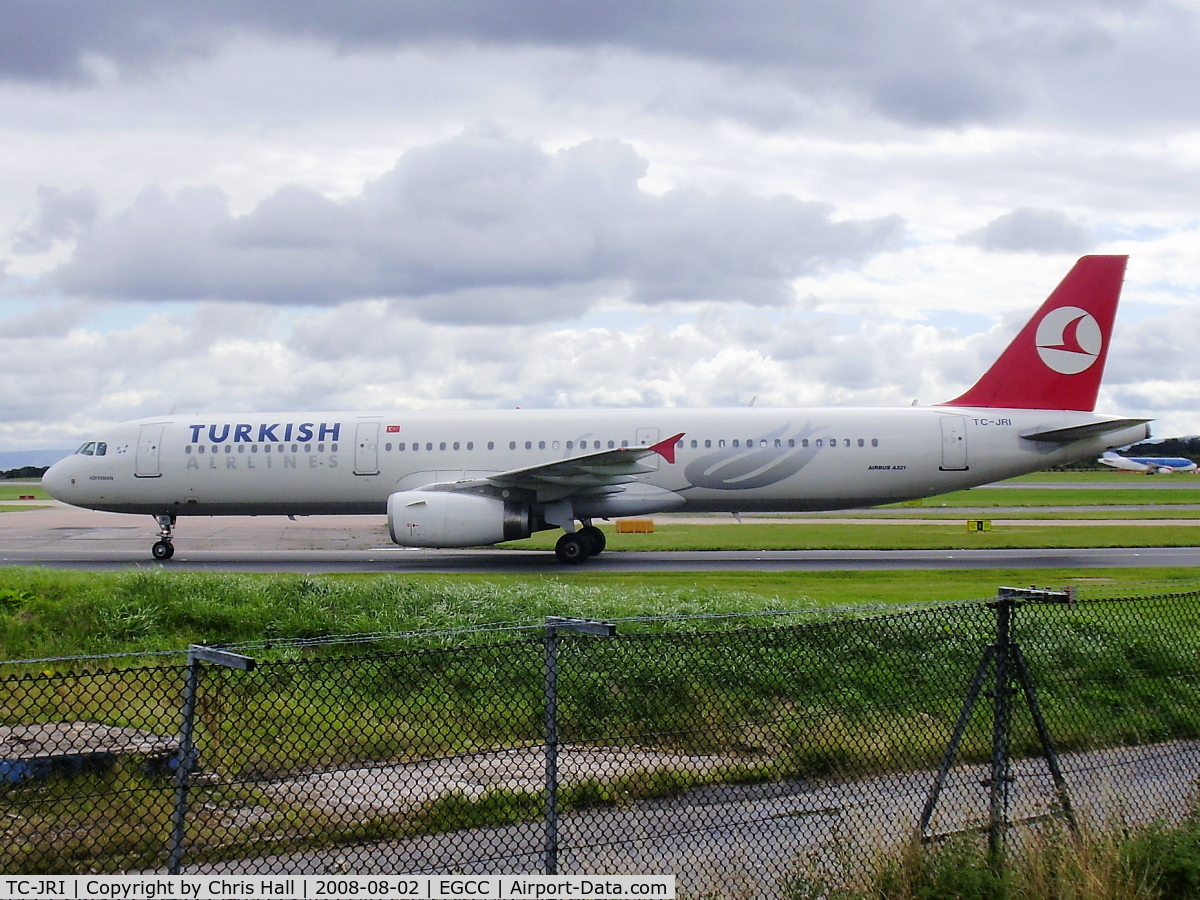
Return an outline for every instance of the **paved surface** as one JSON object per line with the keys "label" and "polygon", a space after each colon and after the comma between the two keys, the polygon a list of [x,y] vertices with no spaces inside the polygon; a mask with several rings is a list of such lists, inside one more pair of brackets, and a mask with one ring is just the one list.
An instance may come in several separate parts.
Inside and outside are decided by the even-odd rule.
{"label": "paved surface", "polygon": [[[794,781],[746,785],[724,784],[694,790],[666,800],[584,810],[564,816],[559,827],[559,872],[580,874],[675,873],[680,889],[696,894],[769,896],[781,873],[794,865],[836,881],[883,849],[896,846],[913,833],[933,783],[932,772],[893,773],[844,783]],[[539,822],[450,832],[417,838],[185,867],[185,874],[259,872],[310,874],[356,872],[487,874],[542,871],[544,826]],[[1089,823],[1142,823],[1180,815],[1200,766],[1200,743],[1188,741],[1063,755],[1061,761],[1076,814]],[[410,792],[395,789],[397,780],[432,777],[434,787],[477,796],[496,786],[536,787],[542,760],[538,751],[524,749],[499,762],[502,753],[440,761],[438,769],[394,766],[327,773],[266,787],[294,801],[301,797],[337,818],[348,813],[347,797],[360,797],[366,785],[379,785],[368,810],[375,815],[401,810],[414,799]],[[983,765],[956,766],[936,807],[933,832],[944,833],[976,827],[987,820],[988,796]],[[1020,823],[1056,809],[1054,788],[1044,760],[1032,759],[1013,763],[1009,819]],[[668,763],[657,757],[636,762],[629,753],[607,755],[564,748],[564,761],[579,751],[575,776],[598,764],[606,777],[621,768],[644,769]],[[261,807],[257,822],[269,820],[271,812]]]}
{"label": "paved surface", "polygon": [[[93,571],[118,570],[159,565],[177,571],[324,572],[559,573],[564,570],[550,551],[496,550],[415,550],[391,545],[382,518],[367,516],[302,517],[294,521],[279,517],[209,517],[181,520],[176,529],[176,556],[166,564],[151,561],[149,550],[158,530],[151,517],[95,512],[48,501],[39,509],[0,513],[0,565],[32,565]],[[780,571],[1200,566],[1200,547],[1172,548],[1009,550],[910,550],[647,552],[609,552],[586,563],[586,570],[619,573],[658,571]],[[703,519],[735,527],[728,517]],[[1113,520],[1114,526],[1127,527],[1131,523]]]}

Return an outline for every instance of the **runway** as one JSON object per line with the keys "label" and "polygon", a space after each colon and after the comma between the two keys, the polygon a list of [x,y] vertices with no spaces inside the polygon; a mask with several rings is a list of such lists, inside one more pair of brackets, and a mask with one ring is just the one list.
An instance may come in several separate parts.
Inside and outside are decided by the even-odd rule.
{"label": "runway", "polygon": [[343,516],[303,518],[292,521],[276,517],[207,518],[181,519],[176,529],[176,556],[166,564],[151,560],[149,550],[156,531],[152,518],[82,510],[51,502],[39,509],[0,514],[0,564],[97,571],[158,567],[175,571],[333,573],[418,573],[559,574],[572,571],[612,573],[734,571],[865,571],[1026,568],[1177,567],[1200,565],[1200,547],[1013,550],[814,550],[658,552],[606,552],[578,569],[561,566],[552,552],[505,549],[467,550],[416,550],[391,545],[381,517]]}

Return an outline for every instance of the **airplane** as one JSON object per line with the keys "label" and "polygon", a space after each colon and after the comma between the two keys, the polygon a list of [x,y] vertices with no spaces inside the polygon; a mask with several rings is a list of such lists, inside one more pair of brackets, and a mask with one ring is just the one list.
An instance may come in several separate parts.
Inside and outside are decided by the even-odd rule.
{"label": "airplane", "polygon": [[1185,458],[1157,457],[1124,457],[1110,451],[1105,453],[1096,461],[1119,470],[1149,475],[1160,474],[1187,473],[1196,473],[1199,467],[1193,460]]}
{"label": "airplane", "polygon": [[857,508],[921,499],[1083,459],[1148,438],[1148,419],[1105,416],[1094,412],[1128,257],[1083,256],[976,384],[957,398],[936,405],[893,408],[825,408],[627,409],[201,414],[150,417],[112,426],[48,469],[42,484],[59,501],[89,509],[154,515],[159,528],[151,556],[165,561],[174,555],[173,530],[180,516],[364,514],[385,516],[393,542],[406,547],[444,548],[492,545],[562,528],[554,553],[563,564],[579,564],[604,551],[607,539],[595,520],[670,512],[783,512]]}

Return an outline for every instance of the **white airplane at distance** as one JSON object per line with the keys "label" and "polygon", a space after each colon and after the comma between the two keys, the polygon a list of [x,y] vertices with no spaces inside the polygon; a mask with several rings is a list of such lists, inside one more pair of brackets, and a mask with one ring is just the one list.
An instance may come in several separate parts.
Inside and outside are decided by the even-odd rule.
{"label": "white airplane at distance", "polygon": [[46,472],[42,483],[57,500],[91,509],[154,515],[160,527],[153,558],[171,559],[173,526],[184,516],[353,514],[385,515],[395,543],[414,547],[470,547],[524,538],[537,531],[562,528],[555,553],[565,563],[581,563],[606,547],[597,519],[668,512],[736,512],[827,510],[871,506],[934,496],[1086,458],[1148,438],[1148,421],[1093,413],[1126,264],[1125,256],[1082,257],[983,377],[960,397],[934,407],[518,410],[173,415],[136,420],[107,429]]}
{"label": "white airplane at distance", "polygon": [[1097,461],[1103,464],[1119,470],[1151,475],[1158,474],[1189,473],[1196,473],[1198,468],[1193,460],[1185,458],[1157,457],[1124,457],[1112,452],[1107,452]]}

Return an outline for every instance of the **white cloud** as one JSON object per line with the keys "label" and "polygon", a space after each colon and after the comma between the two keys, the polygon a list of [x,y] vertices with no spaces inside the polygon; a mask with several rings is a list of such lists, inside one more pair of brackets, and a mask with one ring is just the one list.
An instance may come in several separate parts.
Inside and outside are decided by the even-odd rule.
{"label": "white cloud", "polygon": [[934,402],[962,393],[1082,251],[1132,254],[1102,405],[1112,413],[1159,415],[1158,433],[1199,432],[1200,373],[1192,372],[1200,280],[1196,249],[1200,109],[1183,86],[1196,81],[1196,8],[1169,2],[972,3],[608,4],[484,2],[457,6],[361,3],[332,15],[327,3],[76,2],[70,17],[21,0],[0,8],[0,438],[0,448],[69,446],[100,423],[170,410],[507,406],[876,403]]}
{"label": "white cloud", "polygon": [[791,299],[790,279],[828,265],[861,260],[901,240],[902,224],[896,215],[868,221],[834,221],[829,207],[784,195],[767,198],[731,188],[715,194],[683,186],[655,196],[638,187],[647,165],[626,143],[592,140],[550,154],[486,125],[444,142],[411,150],[387,173],[367,184],[359,195],[338,203],[300,185],[280,188],[243,216],[234,216],[222,191],[215,186],[184,189],[172,196],[148,187],[129,208],[97,221],[69,220],[79,230],[73,257],[44,278],[42,285],[66,295],[121,300],[218,300],[324,305],[374,297],[397,298],[422,317],[449,321],[498,322],[575,318],[606,293],[638,303],[719,299],[756,305],[782,305]]}

